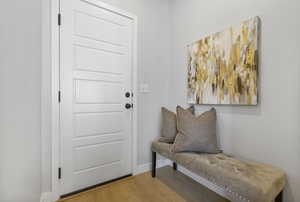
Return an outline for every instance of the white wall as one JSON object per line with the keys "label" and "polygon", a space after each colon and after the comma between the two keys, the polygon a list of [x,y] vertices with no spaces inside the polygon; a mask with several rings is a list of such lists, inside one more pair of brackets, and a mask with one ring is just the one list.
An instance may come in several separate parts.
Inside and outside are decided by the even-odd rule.
{"label": "white wall", "polygon": [[0,202],[38,202],[40,195],[40,146],[40,89],[41,81],[40,74],[41,70],[40,37],[41,39],[40,22],[40,0],[28,0],[24,1],[12,0],[7,1],[0,1]]}
{"label": "white wall", "polygon": [[[171,9],[172,15],[172,65],[172,78],[169,91],[170,100],[169,105],[174,109],[177,104],[186,105],[186,45],[214,32],[222,30],[233,24],[237,24],[244,20],[257,15],[261,18],[260,78],[261,82],[260,93],[260,103],[257,107],[237,106],[216,106],[218,113],[218,131],[222,148],[226,152],[240,157],[270,164],[285,170],[288,177],[288,182],[285,193],[285,202],[300,202],[300,174],[299,170],[300,166],[300,92],[300,59],[299,55],[300,37],[300,1],[296,0],[228,0],[224,1],[220,0],[173,0]],[[198,110],[203,111],[211,106],[198,106]]]}

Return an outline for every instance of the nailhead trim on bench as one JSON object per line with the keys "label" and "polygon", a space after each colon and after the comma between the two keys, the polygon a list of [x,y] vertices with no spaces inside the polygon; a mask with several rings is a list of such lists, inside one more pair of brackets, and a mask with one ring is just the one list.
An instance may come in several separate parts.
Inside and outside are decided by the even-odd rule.
{"label": "nailhead trim on bench", "polygon": [[213,177],[209,176],[208,179],[209,177],[209,181],[215,185],[220,187],[228,193],[233,197],[240,200],[241,201],[251,202],[250,200],[243,196],[233,191],[227,187],[223,185],[217,184],[215,179]]}
{"label": "nailhead trim on bench", "polygon": [[[211,176],[206,173],[205,177],[202,175],[196,174],[207,180],[213,184],[219,187],[225,191],[228,195],[227,194],[228,199],[235,200],[232,202],[255,202],[249,199],[244,196],[243,196],[238,193],[233,191],[226,185],[222,185],[217,183],[214,177]],[[181,164],[175,161],[175,160],[171,158],[166,155],[166,158],[168,158],[172,159],[174,163],[176,163]],[[279,195],[278,195],[275,200],[277,200],[277,198],[281,196]],[[280,198],[279,201],[283,200]],[[155,153],[157,152],[152,151]],[[187,167],[186,169],[188,169]],[[282,192],[281,193],[282,195]]]}

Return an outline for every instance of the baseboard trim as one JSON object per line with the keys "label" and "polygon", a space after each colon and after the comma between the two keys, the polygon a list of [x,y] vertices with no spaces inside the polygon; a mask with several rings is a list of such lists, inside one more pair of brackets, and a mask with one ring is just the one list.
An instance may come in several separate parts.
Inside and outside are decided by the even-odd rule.
{"label": "baseboard trim", "polygon": [[[139,165],[136,173],[135,174],[135,175],[151,171],[152,165],[152,163],[148,163],[140,165]],[[163,167],[169,165],[167,161],[163,159],[159,160],[157,160],[157,162],[156,167],[158,168]]]}
{"label": "baseboard trim", "polygon": [[59,195],[52,192],[45,192],[41,194],[40,202],[54,202],[58,200],[60,198]]}

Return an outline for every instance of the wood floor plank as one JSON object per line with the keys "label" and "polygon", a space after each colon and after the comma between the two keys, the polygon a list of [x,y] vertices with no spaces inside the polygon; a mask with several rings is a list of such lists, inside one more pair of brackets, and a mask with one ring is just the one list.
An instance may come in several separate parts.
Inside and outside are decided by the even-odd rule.
{"label": "wood floor plank", "polygon": [[227,202],[229,201],[221,197],[179,172],[172,169],[171,167],[167,166],[168,167],[161,168],[157,170],[157,178],[152,178],[150,173],[144,173],[133,177],[129,177],[103,186],[62,199],[57,202]]}

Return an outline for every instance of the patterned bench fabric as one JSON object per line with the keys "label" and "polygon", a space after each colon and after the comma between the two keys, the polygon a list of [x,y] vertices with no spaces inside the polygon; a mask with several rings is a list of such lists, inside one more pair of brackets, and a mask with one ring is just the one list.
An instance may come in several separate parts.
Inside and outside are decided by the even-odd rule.
{"label": "patterned bench fabric", "polygon": [[218,154],[208,154],[186,153],[172,153],[172,145],[158,142],[153,142],[151,150],[157,152],[183,166],[198,175],[223,188],[228,193],[228,197],[233,201],[264,202],[272,202],[285,186],[286,180],[285,174],[282,170],[263,164],[242,161],[222,153]]}
{"label": "patterned bench fabric", "polygon": [[165,143],[163,142],[156,141],[152,143],[151,150],[158,153],[163,156],[169,159],[174,160],[174,152],[173,154],[171,150],[172,148],[172,144]]}

